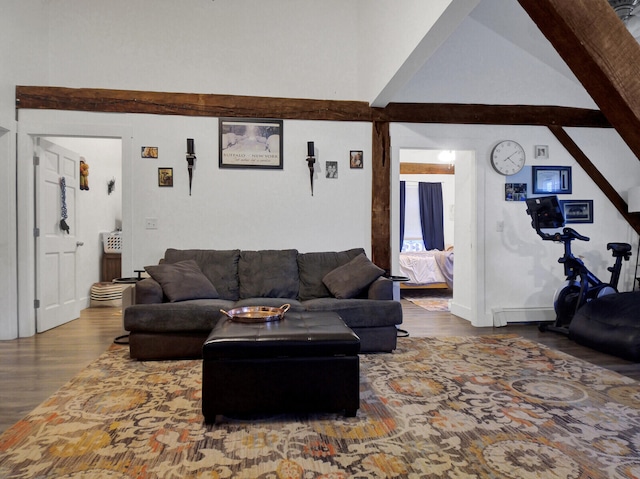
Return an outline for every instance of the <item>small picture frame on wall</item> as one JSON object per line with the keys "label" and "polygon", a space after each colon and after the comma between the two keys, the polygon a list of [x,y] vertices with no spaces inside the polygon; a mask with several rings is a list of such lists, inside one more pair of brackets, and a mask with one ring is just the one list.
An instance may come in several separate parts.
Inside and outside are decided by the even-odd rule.
{"label": "small picture frame on wall", "polygon": [[535,145],[534,148],[534,158],[537,159],[548,159],[549,157],[549,149],[548,145]]}
{"label": "small picture frame on wall", "polygon": [[161,167],[163,168],[158,168],[158,187],[173,187],[173,168],[165,167]]}
{"label": "small picture frame on wall", "polygon": [[141,146],[141,157],[144,158],[158,158],[158,147],[145,146]]}
{"label": "small picture frame on wall", "polygon": [[351,150],[350,153],[350,168],[355,169],[362,169],[363,167],[363,151],[361,150]]}
{"label": "small picture frame on wall", "polygon": [[326,161],[325,166],[326,174],[326,178],[333,179],[337,179],[338,177],[338,162],[336,161]]}
{"label": "small picture frame on wall", "polygon": [[532,166],[532,172],[533,194],[572,194],[572,180],[571,167],[557,166]]}
{"label": "small picture frame on wall", "polygon": [[559,202],[561,210],[565,218],[565,223],[593,223],[593,200],[560,200]]}
{"label": "small picture frame on wall", "polygon": [[525,201],[527,198],[527,183],[505,183],[505,201]]}

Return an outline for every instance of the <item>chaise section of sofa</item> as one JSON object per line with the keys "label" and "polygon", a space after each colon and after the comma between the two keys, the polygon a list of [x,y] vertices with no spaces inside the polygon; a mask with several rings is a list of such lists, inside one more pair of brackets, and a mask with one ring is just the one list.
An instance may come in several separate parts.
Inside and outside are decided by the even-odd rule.
{"label": "chaise section of sofa", "polygon": [[[201,357],[202,344],[217,322],[226,318],[220,311],[246,306],[281,306],[289,303],[291,311],[333,311],[340,315],[344,321],[361,339],[361,352],[390,352],[396,348],[397,325],[402,324],[402,311],[400,303],[393,300],[393,282],[382,275],[382,271],[367,259],[362,247],[340,252],[321,252],[299,253],[296,249],[247,251],[235,250],[170,249],[166,251],[160,267],[147,267],[152,276],[136,283],[135,304],[124,310],[124,327],[130,334],[130,356],[139,359],[173,359]],[[198,298],[189,298],[191,291]]]}

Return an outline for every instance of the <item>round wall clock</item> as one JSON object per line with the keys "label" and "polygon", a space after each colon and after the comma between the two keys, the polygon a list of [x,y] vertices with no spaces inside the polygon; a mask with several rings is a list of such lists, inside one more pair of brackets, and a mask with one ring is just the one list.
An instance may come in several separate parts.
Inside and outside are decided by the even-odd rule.
{"label": "round wall clock", "polygon": [[513,175],[519,172],[525,165],[525,152],[521,145],[514,141],[510,140],[505,140],[498,143],[493,149],[491,155],[491,164],[497,173],[504,175]]}

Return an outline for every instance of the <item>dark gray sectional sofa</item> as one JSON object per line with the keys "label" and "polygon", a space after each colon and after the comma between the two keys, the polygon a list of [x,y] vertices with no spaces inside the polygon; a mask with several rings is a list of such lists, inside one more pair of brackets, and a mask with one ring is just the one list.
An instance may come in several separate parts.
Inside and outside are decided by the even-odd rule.
{"label": "dark gray sectional sofa", "polygon": [[135,303],[124,310],[124,328],[129,332],[130,356],[141,360],[201,358],[203,344],[217,321],[227,319],[220,311],[243,306],[279,306],[291,304],[290,311],[332,311],[338,313],[344,321],[361,339],[361,352],[390,352],[396,348],[397,326],[402,323],[402,310],[399,302],[393,300],[393,282],[382,275],[383,271],[368,260],[361,247],[341,252],[321,252],[299,253],[296,249],[251,251],[229,250],[167,249],[161,264],[146,268],[151,277],[138,282],[135,287]]}

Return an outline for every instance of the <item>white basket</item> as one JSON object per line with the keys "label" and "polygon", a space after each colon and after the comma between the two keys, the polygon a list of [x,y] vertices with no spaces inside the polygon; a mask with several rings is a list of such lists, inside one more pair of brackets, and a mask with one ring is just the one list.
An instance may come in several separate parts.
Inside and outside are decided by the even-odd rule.
{"label": "white basket", "polygon": [[121,232],[117,232],[109,233],[103,233],[103,245],[105,253],[121,253],[122,245]]}

